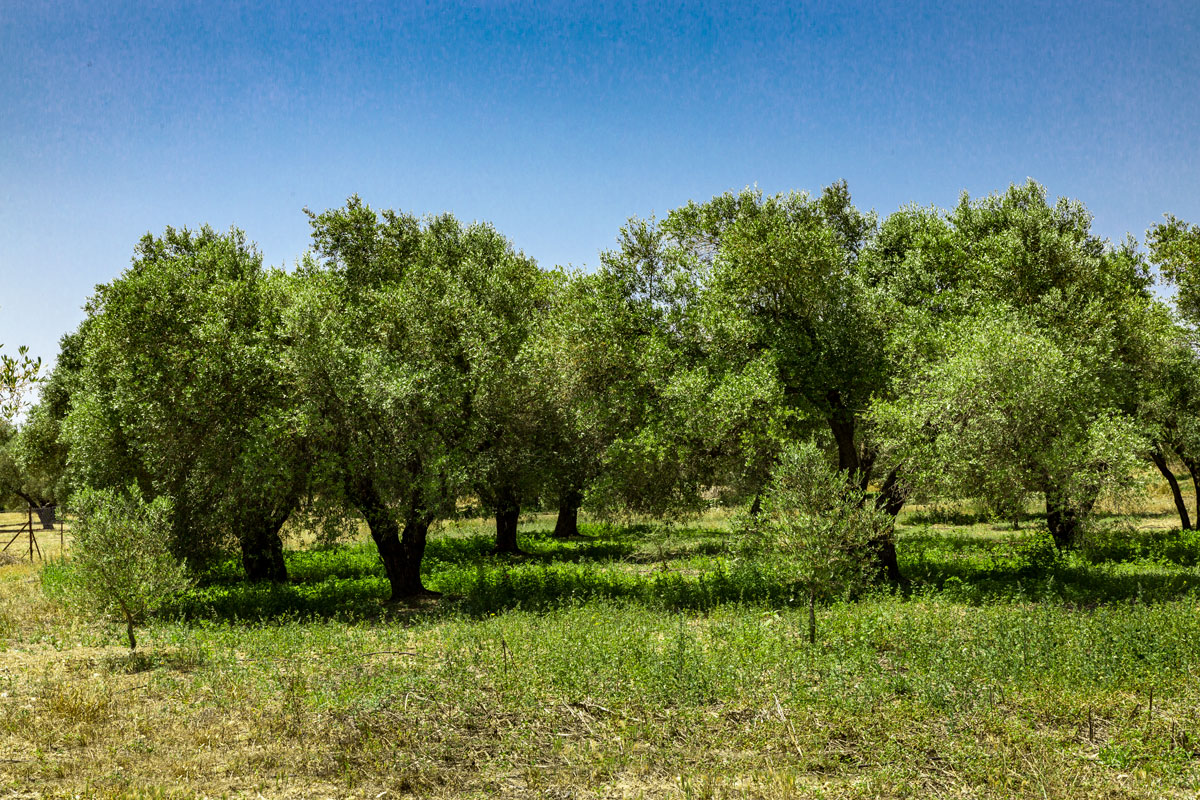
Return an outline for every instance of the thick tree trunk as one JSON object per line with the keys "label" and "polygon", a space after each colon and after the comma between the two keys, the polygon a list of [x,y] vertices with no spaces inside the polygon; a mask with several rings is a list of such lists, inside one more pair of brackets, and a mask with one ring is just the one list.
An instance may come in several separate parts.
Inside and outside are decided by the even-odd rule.
{"label": "thick tree trunk", "polygon": [[413,515],[406,522],[401,540],[402,564],[398,591],[397,584],[393,581],[393,600],[403,597],[426,596],[438,594],[424,588],[421,578],[421,566],[426,546],[430,519]]}
{"label": "thick tree trunk", "polygon": [[900,466],[895,466],[887,475],[876,499],[876,508],[884,511],[894,518],[896,518],[907,500],[908,492],[899,479]]}
{"label": "thick tree trunk", "polygon": [[1189,470],[1195,493],[1194,501],[1195,505],[1195,518],[1200,525],[1200,463],[1181,453],[1180,456],[1185,466]]}
{"label": "thick tree trunk", "polygon": [[1078,515],[1074,509],[1068,506],[1055,504],[1047,497],[1047,524],[1056,544],[1060,550],[1070,549],[1074,544],[1078,533],[1079,523]]}
{"label": "thick tree trunk", "polygon": [[44,504],[33,507],[34,513],[36,513],[44,530],[53,530],[56,523],[56,506],[53,504]]}
{"label": "thick tree trunk", "polygon": [[1170,468],[1161,450],[1156,445],[1150,452],[1151,459],[1168,483],[1180,518],[1182,530],[1191,530],[1191,523],[1187,506],[1183,498],[1179,484],[1173,472]]}
{"label": "thick tree trunk", "polygon": [[[876,508],[885,512],[895,519],[906,501],[908,493],[899,478],[899,465],[891,469],[885,479],[880,491],[875,500]],[[887,535],[877,540],[875,544],[879,574],[891,583],[903,583],[903,577],[899,568],[894,536],[894,523]]]}
{"label": "thick tree trunk", "polygon": [[868,488],[873,471],[874,466],[878,456],[878,452],[873,448],[865,444],[861,448],[858,455],[859,461],[858,485],[860,490],[865,492]]}
{"label": "thick tree trunk", "polygon": [[582,500],[582,494],[575,490],[565,490],[560,495],[557,519],[553,535],[557,538],[564,539],[579,537],[578,516]]}
{"label": "thick tree trunk", "polygon": [[417,596],[432,594],[423,585],[420,573],[427,537],[429,520],[412,509],[406,521],[402,540],[400,534],[400,527],[395,517],[382,501],[371,482],[362,482],[352,490],[352,500],[366,520],[384,567],[391,589],[390,601],[396,601]]}
{"label": "thick tree trunk", "polygon": [[858,449],[856,445],[854,431],[854,420],[830,416],[829,423],[838,451],[838,467],[852,477],[852,481],[857,483],[860,470],[860,462]]}
{"label": "thick tree trunk", "polygon": [[285,582],[288,578],[281,537],[279,532],[291,511],[272,513],[259,507],[245,508],[239,519],[239,538],[242,554],[242,563],[248,582]]}
{"label": "thick tree trunk", "polygon": [[517,532],[520,510],[516,503],[508,503],[498,509],[495,515],[496,523],[496,541],[494,552],[498,554],[518,554],[522,552],[519,548],[517,542]]}
{"label": "thick tree trunk", "polygon": [[1090,511],[1095,502],[1094,498],[1079,505],[1074,505],[1055,487],[1051,486],[1045,490],[1046,500],[1047,525],[1058,548],[1064,550],[1074,547],[1081,527],[1082,518]]}
{"label": "thick tree trunk", "polygon": [[39,497],[34,497],[23,492],[18,489],[12,491],[19,497],[27,503],[38,516],[44,530],[53,530],[56,520],[56,511],[55,504]]}
{"label": "thick tree trunk", "polygon": [[887,534],[875,540],[873,544],[880,578],[894,584],[901,584],[905,582],[899,567],[894,535],[894,530],[889,530]]}

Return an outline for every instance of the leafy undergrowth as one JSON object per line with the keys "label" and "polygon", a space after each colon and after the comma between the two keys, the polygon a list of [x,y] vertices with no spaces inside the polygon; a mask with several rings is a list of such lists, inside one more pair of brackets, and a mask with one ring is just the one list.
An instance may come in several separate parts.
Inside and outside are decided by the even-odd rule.
{"label": "leafy undergrowth", "polygon": [[[388,591],[372,551],[364,544],[289,554],[289,585],[246,587],[224,566],[143,635],[145,651],[132,659],[117,646],[118,631],[83,623],[46,599],[29,567],[0,567],[0,794],[129,797],[255,796],[462,797],[1193,797],[1200,789],[1200,621],[1189,535],[1154,533],[1130,545],[1120,560],[1104,560],[1094,548],[1062,558],[1030,532],[977,535],[937,531],[924,523],[902,530],[901,563],[913,582],[906,592],[882,591],[820,608],[818,644],[806,644],[807,614],[764,565],[740,560],[721,529],[590,529],[597,538],[564,544],[536,532],[521,539],[529,557],[497,561],[484,534],[450,532],[431,542],[426,584],[447,594],[440,602],[404,608],[382,603]],[[53,592],[52,567],[42,579]]]}

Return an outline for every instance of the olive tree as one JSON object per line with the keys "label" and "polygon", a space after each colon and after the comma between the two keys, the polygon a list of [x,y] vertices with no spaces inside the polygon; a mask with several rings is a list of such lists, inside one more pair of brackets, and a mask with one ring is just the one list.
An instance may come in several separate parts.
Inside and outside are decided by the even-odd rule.
{"label": "olive tree", "polygon": [[1187,469],[1197,490],[1196,523],[1200,525],[1200,358],[1197,354],[1197,326],[1200,322],[1200,226],[1190,224],[1171,215],[1166,215],[1164,222],[1151,226],[1146,237],[1150,262],[1157,266],[1162,283],[1175,289],[1174,304],[1180,323],[1169,327],[1161,338],[1162,346],[1148,372],[1143,398],[1144,412],[1155,432],[1151,458],[1169,485],[1179,514],[1182,528],[1189,529],[1193,524],[1170,463],[1176,457]]}
{"label": "olive tree", "polygon": [[[904,454],[905,469],[930,475],[930,469],[945,468],[938,486],[949,493],[952,476],[964,480],[953,489],[953,495],[983,497],[1008,510],[1021,510],[1024,496],[1031,492],[1045,498],[1048,522],[1059,546],[1068,546],[1109,480],[1086,468],[1080,478],[1054,465],[1087,464],[1088,423],[1107,424],[1134,456],[1148,451],[1138,420],[1143,378],[1159,339],[1158,309],[1149,293],[1150,273],[1132,240],[1113,245],[1091,233],[1091,218],[1083,204],[1063,198],[1050,203],[1044,188],[1031,181],[976,200],[965,195],[953,212],[905,208],[884,223],[872,254],[871,271],[888,289],[895,325],[887,337],[894,367],[888,391],[880,397],[891,427],[888,437]],[[975,444],[990,454],[990,478],[971,467],[974,449],[949,445],[958,435],[980,437]],[[995,414],[971,401],[977,388],[1012,400]],[[984,372],[1018,368],[1032,370],[1028,387],[1009,374]],[[1047,358],[1024,365],[1021,347],[1031,354],[1044,350]],[[913,427],[897,438],[895,422],[903,417]],[[964,461],[957,466],[948,463],[951,452]],[[1115,478],[1122,470],[1097,467]],[[1000,486],[1009,486],[1007,499],[996,493]],[[1045,389],[1046,385],[1064,388],[1062,395]],[[1012,425],[982,423],[1008,420]],[[967,404],[961,409],[949,397]]]}
{"label": "olive tree", "polygon": [[473,492],[493,515],[496,525],[495,552],[518,553],[517,528],[522,507],[536,500],[543,492],[555,463],[551,455],[556,435],[550,389],[537,362],[538,343],[552,290],[552,279],[515,251],[502,238],[496,238],[476,256],[478,263],[469,260],[460,267],[474,305],[469,325],[462,325],[463,344],[472,354],[467,367],[473,435],[470,472]]}
{"label": "olive tree", "polygon": [[563,440],[555,447],[560,511],[558,530],[563,536],[574,533],[579,503],[585,500],[594,511],[604,514],[633,513],[656,515],[690,513],[703,505],[702,491],[714,484],[724,447],[704,421],[713,420],[711,389],[717,385],[716,374],[706,365],[707,349],[698,324],[698,274],[664,226],[652,220],[631,219],[619,234],[617,247],[602,254],[600,267],[593,273],[565,276],[548,316],[545,361],[552,366],[551,390]]}
{"label": "olive tree", "polygon": [[193,231],[167,228],[162,236],[145,236],[136,248],[132,266],[116,279],[98,288],[86,307],[87,316],[71,344],[75,366],[62,433],[69,448],[68,465],[72,480],[83,487],[122,487],[133,479],[147,496],[172,496],[172,544],[179,553],[198,557],[234,541],[240,547],[244,569],[249,580],[286,580],[280,529],[305,490],[305,442],[293,418],[294,388],[282,370],[281,312],[290,282],[283,272],[263,269],[261,256],[237,229],[223,234],[206,227]]}
{"label": "olive tree", "polygon": [[764,494],[761,513],[740,518],[736,528],[745,538],[746,550],[760,557],[766,556],[774,572],[799,587],[809,602],[809,643],[816,641],[815,603],[858,588],[871,581],[873,570],[871,559],[864,556],[882,536],[887,535],[893,523],[891,515],[866,501],[865,490],[847,481],[844,472],[831,462],[823,451],[809,441],[787,445],[780,454]]}
{"label": "olive tree", "polygon": [[43,527],[53,528],[53,507],[56,502],[58,486],[57,476],[53,471],[41,469],[41,464],[31,465],[24,460],[22,449],[28,425],[19,430],[8,423],[0,420],[0,502],[9,507],[18,502],[27,505],[36,512],[43,521]]}
{"label": "olive tree", "polygon": [[[887,337],[876,288],[869,283],[863,261],[876,232],[875,218],[854,208],[845,183],[836,183],[815,197],[801,192],[767,197],[751,189],[673,210],[656,228],[654,258],[673,267],[675,286],[693,286],[691,293],[678,293],[668,330],[676,336],[675,356],[664,393],[680,411],[663,430],[674,430],[683,444],[688,463],[704,467],[697,483],[716,482],[756,497],[754,508],[784,446],[825,429],[846,482],[865,490],[880,454],[864,426],[863,413],[874,395],[888,387]],[[885,533],[876,544],[878,566],[890,579],[900,579],[892,537]],[[896,512],[901,504],[894,475],[888,475],[877,503]]]}
{"label": "olive tree", "polygon": [[[1181,462],[1191,473],[1193,484],[1200,487],[1200,358],[1197,354],[1194,331],[1167,320],[1160,331],[1160,342],[1147,365],[1141,381],[1138,416],[1144,427],[1149,443],[1147,455],[1167,483],[1174,501],[1182,530],[1192,529],[1193,522],[1175,472],[1175,462]],[[1165,307],[1160,316],[1167,316]]]}
{"label": "olive tree", "polygon": [[1060,549],[1072,545],[1080,524],[1093,511],[1097,499],[1135,488],[1141,472],[1141,455],[1148,446],[1136,419],[1113,402],[1102,370],[1091,361],[1092,352],[1064,348],[1016,313],[966,319],[945,340],[945,356],[906,378],[906,390],[891,402],[877,404],[873,411],[877,424],[908,464],[909,480],[924,494],[950,498],[976,498],[1007,517],[1020,512],[1032,495],[1045,497],[1048,527]]}
{"label": "olive tree", "polygon": [[54,369],[39,381],[39,400],[28,411],[19,429],[7,428],[3,436],[5,442],[0,450],[0,493],[17,498],[35,509],[46,528],[53,527],[57,504],[69,496],[71,489],[67,467],[67,446],[60,427],[69,407],[69,389],[74,367],[73,356],[69,351],[74,340],[68,336],[63,338],[63,350]]}
{"label": "olive tree", "polygon": [[420,572],[430,525],[455,514],[457,500],[473,490],[488,489],[496,511],[510,514],[527,482],[520,472],[527,445],[523,438],[533,423],[521,359],[524,315],[530,313],[542,287],[540,271],[493,228],[483,224],[463,225],[449,215],[421,219],[393,211],[376,212],[355,196],[342,208],[311,215],[315,253],[298,269],[287,317],[289,369],[300,387],[300,424],[313,445],[320,484],[364,516],[388,576],[392,600],[427,594]]}

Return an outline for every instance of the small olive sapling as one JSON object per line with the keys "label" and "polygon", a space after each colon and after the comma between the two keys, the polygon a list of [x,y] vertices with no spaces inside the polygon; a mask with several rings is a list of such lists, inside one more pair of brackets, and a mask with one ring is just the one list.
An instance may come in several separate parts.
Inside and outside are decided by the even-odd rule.
{"label": "small olive sapling", "polygon": [[125,491],[84,489],[73,498],[72,507],[77,511],[66,590],[70,599],[86,612],[124,622],[131,651],[136,648],[135,626],[141,624],[166,601],[188,587],[190,582],[185,565],[174,557],[168,546],[172,500],[165,496],[146,501],[136,487],[132,486]]}
{"label": "small olive sapling", "polygon": [[772,480],[762,499],[762,508],[759,515],[743,517],[736,525],[745,536],[748,548],[762,555],[779,578],[794,584],[807,595],[809,607],[809,641],[816,641],[815,603],[867,584],[878,569],[873,553],[878,541],[890,532],[892,521],[889,515],[877,509],[864,493],[813,444],[805,442],[791,447],[783,453],[773,472]]}

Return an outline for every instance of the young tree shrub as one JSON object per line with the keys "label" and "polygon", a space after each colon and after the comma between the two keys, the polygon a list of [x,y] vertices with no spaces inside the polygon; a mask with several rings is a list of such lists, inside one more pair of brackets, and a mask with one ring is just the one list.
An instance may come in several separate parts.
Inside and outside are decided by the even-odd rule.
{"label": "young tree shrub", "polygon": [[762,508],[759,516],[742,518],[735,525],[747,538],[747,547],[771,559],[774,571],[782,578],[798,585],[807,596],[809,605],[809,642],[816,641],[815,603],[820,599],[827,599],[866,585],[878,568],[871,556],[873,544],[891,531],[892,517],[869,502],[863,489],[846,481],[844,473],[811,442],[790,446],[783,452],[762,500]]}
{"label": "young tree shrub", "polygon": [[109,489],[84,489],[74,496],[72,506],[78,515],[72,527],[73,543],[69,576],[65,586],[69,600],[87,612],[125,622],[130,649],[136,649],[135,626],[141,624],[167,600],[187,588],[190,582],[184,564],[173,556],[169,548],[172,502],[166,495],[146,501],[135,485],[124,491]]}

